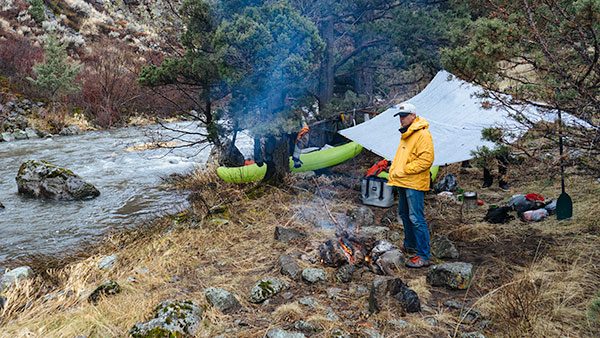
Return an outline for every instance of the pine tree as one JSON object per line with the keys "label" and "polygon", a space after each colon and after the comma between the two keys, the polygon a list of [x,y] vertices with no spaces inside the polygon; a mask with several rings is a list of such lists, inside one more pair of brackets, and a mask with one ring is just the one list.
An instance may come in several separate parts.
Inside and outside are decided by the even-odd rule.
{"label": "pine tree", "polygon": [[36,63],[32,68],[37,79],[27,78],[32,84],[47,92],[53,103],[58,96],[63,95],[80,90],[82,85],[75,83],[75,77],[81,72],[82,67],[81,63],[69,61],[66,49],[66,43],[60,44],[57,38],[54,34],[49,34],[44,47],[45,51],[44,61],[40,63]]}
{"label": "pine tree", "polygon": [[44,5],[43,0],[29,0],[29,4],[30,2],[29,13],[36,23],[40,24],[47,19],[45,12],[45,8]]}

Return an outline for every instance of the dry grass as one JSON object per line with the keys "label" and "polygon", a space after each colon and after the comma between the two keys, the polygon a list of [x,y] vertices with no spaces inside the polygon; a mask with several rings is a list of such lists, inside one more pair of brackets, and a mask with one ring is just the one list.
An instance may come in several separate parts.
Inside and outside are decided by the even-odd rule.
{"label": "dry grass", "polygon": [[[227,315],[206,307],[200,336],[262,337],[271,328],[279,327],[292,331],[295,322],[302,319],[321,328],[310,337],[329,337],[332,330],[340,329],[353,336],[360,336],[365,329],[373,327],[386,337],[423,336],[446,337],[477,330],[472,324],[466,323],[459,311],[444,307],[442,303],[448,299],[471,303],[470,307],[483,311],[492,322],[483,332],[486,336],[529,337],[594,336],[600,332],[599,323],[585,314],[600,290],[600,257],[597,251],[600,229],[596,212],[600,207],[600,184],[571,176],[566,183],[574,203],[574,219],[560,222],[552,218],[536,223],[515,220],[503,225],[493,225],[480,221],[486,211],[482,208],[461,217],[460,204],[428,197],[426,213],[434,233],[446,233],[458,245],[462,260],[473,263],[476,269],[470,291],[454,291],[431,287],[425,281],[425,271],[401,269],[398,276],[414,290],[428,310],[407,315],[396,309],[387,309],[377,314],[368,314],[368,294],[358,292],[359,287],[369,286],[374,274],[364,271],[349,284],[335,283],[333,278],[326,284],[314,286],[281,277],[277,260],[283,253],[297,257],[300,267],[321,266],[313,263],[318,256],[318,245],[334,233],[336,224],[329,215],[339,218],[358,205],[357,192],[345,186],[343,176],[320,176],[316,180],[325,199],[320,197],[314,180],[290,177],[285,189],[261,185],[234,185],[223,182],[208,168],[184,179],[173,179],[171,183],[191,192],[192,207],[183,213],[167,216],[132,231],[110,234],[100,252],[59,269],[44,272],[44,277],[25,281],[5,292],[9,304],[1,312],[0,337],[124,337],[135,323],[148,320],[154,306],[167,299],[190,299],[205,307],[204,289],[210,286],[221,287],[237,295],[244,309],[238,313]],[[257,280],[268,276],[278,276],[290,283],[292,298],[275,297],[267,304],[251,304],[244,297]],[[117,281],[124,291],[93,305],[87,302],[87,296],[96,286],[109,279]],[[513,193],[539,192],[548,198],[559,196],[560,187],[556,182],[528,183],[513,187]],[[309,239],[287,244],[274,240],[275,226],[292,227],[311,234]],[[489,203],[506,203],[512,194],[492,190],[486,192],[471,188]],[[97,264],[103,256],[119,254],[117,264],[109,271],[99,271]],[[456,169],[462,188],[476,187],[476,173],[461,174]],[[311,296],[319,305],[311,309],[298,303],[298,298]],[[338,300],[327,298],[326,289],[332,287],[341,288]],[[398,329],[389,324],[391,319],[402,319],[408,322],[408,328]],[[376,223],[384,210],[376,209]],[[332,310],[340,319],[327,317]],[[324,268],[332,277],[336,269]]]}

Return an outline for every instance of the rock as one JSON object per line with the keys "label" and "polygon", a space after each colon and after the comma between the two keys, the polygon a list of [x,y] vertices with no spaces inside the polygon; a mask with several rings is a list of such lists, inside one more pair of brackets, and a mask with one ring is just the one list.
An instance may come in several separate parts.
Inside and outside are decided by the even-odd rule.
{"label": "rock", "polygon": [[28,139],[27,133],[24,131],[20,129],[15,129],[17,130],[13,131],[12,136],[13,136],[15,140],[24,140]]}
{"label": "rock", "polygon": [[331,287],[333,288],[328,288],[326,291],[328,298],[334,300],[338,300],[339,298],[339,296],[342,290],[339,288]]}
{"label": "rock", "polygon": [[385,307],[392,307],[390,308],[400,307],[407,312],[416,312],[420,311],[420,302],[417,294],[406,286],[400,278],[388,277],[376,277],[373,281],[371,286],[369,298],[369,311],[372,313],[378,313]]}
{"label": "rock", "polygon": [[135,324],[130,331],[131,337],[136,338],[167,337],[181,337],[196,336],[201,328],[203,309],[190,300],[178,301],[168,300],[159,304],[154,311],[154,318],[146,322]]}
{"label": "rock", "polygon": [[111,268],[114,264],[116,260],[117,260],[119,256],[115,254],[116,255],[112,255],[104,257],[98,264],[98,268],[102,270],[107,270]]}
{"label": "rock", "polygon": [[0,209],[4,209],[5,207],[0,201]]}
{"label": "rock", "polygon": [[37,135],[41,138],[50,138],[53,136],[48,131],[41,129],[36,129],[35,131]]}
{"label": "rock", "polygon": [[403,237],[402,236],[399,232],[395,231],[389,235],[389,239],[394,242],[396,242],[402,240]]}
{"label": "rock", "polygon": [[288,288],[289,286],[287,283],[278,278],[274,277],[259,280],[250,291],[247,297],[247,300],[252,303],[259,303],[263,301]]}
{"label": "rock", "polygon": [[327,320],[332,321],[339,321],[340,319],[340,318],[331,308],[327,308],[327,314],[326,316]]}
{"label": "rock", "polygon": [[369,294],[370,290],[369,287],[362,285],[358,285],[354,288],[352,288],[352,293],[357,297],[361,297]]}
{"label": "rock", "polygon": [[29,160],[21,165],[16,178],[19,193],[38,198],[47,198],[57,200],[80,200],[92,198],[99,196],[100,192],[92,185],[83,181],[80,177],[69,170],[55,166],[55,165],[45,161],[41,161]]}
{"label": "rock", "polygon": [[406,258],[400,250],[395,249],[393,250],[387,251],[377,259],[376,263],[386,275],[390,275],[390,276],[394,275],[394,271],[399,269],[399,267],[403,266],[404,262]]}
{"label": "rock", "polygon": [[318,303],[314,301],[315,300],[311,297],[303,297],[298,300],[299,303],[306,306],[310,307],[314,307],[318,306]]}
{"label": "rock", "polygon": [[355,226],[363,227],[367,226],[371,226],[376,222],[374,221],[375,217],[372,210],[365,206],[361,206],[347,213],[351,224]]}
{"label": "rock", "polygon": [[205,290],[205,296],[207,301],[210,305],[215,307],[224,313],[232,313],[238,311],[241,307],[240,303],[235,296],[231,293],[221,288],[210,287]]}
{"label": "rock", "polygon": [[426,279],[428,283],[434,286],[445,286],[451,289],[468,289],[472,274],[472,264],[463,262],[453,262],[451,263],[447,263],[431,266],[428,270]]}
{"label": "rock", "polygon": [[25,115],[27,113],[21,108],[17,108],[17,114],[20,114],[15,117],[13,121],[14,127],[15,130],[19,129],[20,130],[24,130],[28,127],[29,123],[29,122],[25,116],[21,116],[21,115]]}
{"label": "rock", "polygon": [[448,300],[444,302],[443,305],[450,308],[459,309],[459,310],[462,309],[464,305],[462,303],[455,300]]}
{"label": "rock", "polygon": [[63,136],[72,136],[81,134],[82,132],[80,128],[76,126],[65,126],[60,130],[59,134]]}
{"label": "rock", "polygon": [[23,266],[7,271],[0,279],[0,292],[18,282],[26,279],[33,275],[33,270],[28,266]]}
{"label": "rock", "polygon": [[368,327],[360,329],[361,337],[370,338],[383,338],[385,337],[374,328]]}
{"label": "rock", "polygon": [[387,323],[396,329],[403,329],[408,327],[408,322],[405,321],[400,319],[390,319]]}
{"label": "rock", "polygon": [[279,259],[281,266],[281,274],[289,276],[293,280],[299,280],[301,274],[301,270],[300,266],[296,262],[296,261],[292,256],[286,255],[282,255]]}
{"label": "rock", "polygon": [[346,264],[339,268],[336,272],[335,277],[336,275],[336,280],[343,283],[347,283],[351,281],[353,277],[353,273],[358,270],[357,266],[353,264]]}
{"label": "rock", "polygon": [[294,324],[294,328],[298,330],[306,333],[309,334],[321,331],[322,330],[321,326],[317,323],[302,321],[304,320],[299,320]]}
{"label": "rock", "polygon": [[29,127],[25,129],[25,132],[28,138],[30,139],[37,138],[39,137],[35,130],[32,128]]}
{"label": "rock", "polygon": [[350,338],[350,335],[346,333],[346,332],[341,329],[333,329],[330,334],[331,337],[338,338]]}
{"label": "rock", "polygon": [[228,224],[229,224],[229,220],[222,218],[214,218],[208,221],[208,222],[212,224],[218,226],[216,227],[224,226]]}
{"label": "rock", "polygon": [[305,335],[299,332],[289,332],[284,330],[280,328],[276,328],[268,331],[266,335],[267,338],[302,338],[306,337]]}
{"label": "rock", "polygon": [[8,132],[4,132],[0,134],[0,141],[5,142],[9,142],[14,140],[12,133]]}
{"label": "rock", "polygon": [[322,269],[316,268],[305,268],[302,272],[302,279],[307,282],[312,284],[317,283],[323,281],[323,282],[327,281],[328,277],[327,273]]}
{"label": "rock", "polygon": [[463,333],[459,336],[462,338],[485,338],[485,336],[479,332],[475,331],[473,332]]}
{"label": "rock", "polygon": [[309,235],[298,230],[297,229],[285,228],[277,226],[275,230],[274,238],[282,242],[287,243],[293,240],[301,238],[308,237]]}
{"label": "rock", "polygon": [[436,312],[435,310],[425,304],[423,304],[421,305],[421,309],[423,312],[427,312],[431,314],[435,314]]}
{"label": "rock", "polygon": [[121,292],[121,288],[118,283],[112,280],[110,280],[105,282],[94,290],[88,297],[88,302],[95,304],[99,301],[101,296],[109,295],[113,295],[117,294]]}
{"label": "rock", "polygon": [[385,226],[368,226],[360,228],[360,231],[365,234],[370,235],[377,238],[382,238],[386,233],[390,231],[390,228]]}
{"label": "rock", "polygon": [[459,257],[458,251],[452,242],[447,238],[447,233],[442,236],[436,235],[431,241],[431,251],[434,256],[441,259],[448,258],[455,259]]}

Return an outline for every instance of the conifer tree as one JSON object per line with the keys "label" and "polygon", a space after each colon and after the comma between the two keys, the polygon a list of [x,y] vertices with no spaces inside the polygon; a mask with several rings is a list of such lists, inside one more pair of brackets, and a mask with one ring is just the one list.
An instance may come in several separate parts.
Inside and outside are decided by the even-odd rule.
{"label": "conifer tree", "polygon": [[75,83],[75,78],[82,69],[82,65],[78,62],[73,62],[68,59],[66,48],[66,43],[61,44],[54,34],[48,34],[47,39],[44,46],[45,54],[43,62],[35,64],[32,68],[36,78],[27,78],[32,84],[47,92],[53,103],[59,95],[63,95],[80,90],[82,85]]}
{"label": "conifer tree", "polygon": [[43,0],[29,0],[30,6],[28,10],[30,15],[34,19],[36,23],[40,24],[47,19],[45,12],[45,8],[44,5]]}

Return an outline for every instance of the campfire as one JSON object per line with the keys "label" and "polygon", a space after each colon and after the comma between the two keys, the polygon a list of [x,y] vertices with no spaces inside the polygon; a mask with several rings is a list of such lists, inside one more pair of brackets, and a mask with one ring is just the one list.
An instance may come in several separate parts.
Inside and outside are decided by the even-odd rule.
{"label": "campfire", "polygon": [[334,267],[339,267],[348,263],[360,266],[366,263],[373,264],[372,249],[376,246],[377,242],[374,238],[361,235],[357,233],[351,233],[344,231],[336,233],[336,237],[330,239],[320,245],[319,250],[322,263],[327,266]]}

